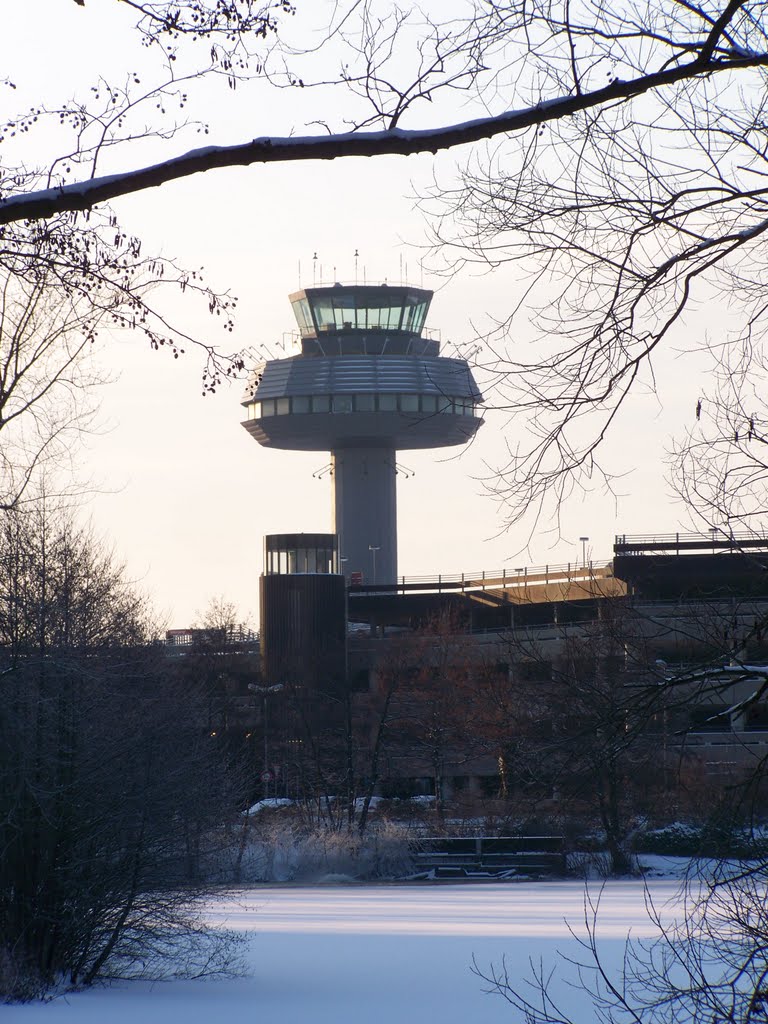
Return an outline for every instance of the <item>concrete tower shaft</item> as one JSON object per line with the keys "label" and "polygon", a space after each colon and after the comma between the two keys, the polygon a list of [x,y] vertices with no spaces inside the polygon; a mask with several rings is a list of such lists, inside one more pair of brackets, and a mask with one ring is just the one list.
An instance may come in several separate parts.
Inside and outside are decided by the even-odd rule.
{"label": "concrete tower shaft", "polygon": [[334,480],[334,527],[339,537],[345,573],[360,572],[367,582],[392,583],[397,577],[396,451],[465,444],[482,424],[482,397],[465,360],[440,357],[438,342],[422,333],[433,292],[406,286],[336,286],[300,290],[290,296],[301,335],[301,351],[288,358],[268,361],[255,368],[242,402],[248,417],[243,425],[260,444],[286,450],[331,451]]}
{"label": "concrete tower shaft", "polygon": [[332,452],[333,480],[333,529],[343,541],[342,553],[347,550],[345,572],[362,572],[365,580],[372,583],[392,582],[397,578],[396,453],[394,448],[380,447],[367,448],[348,447]]}

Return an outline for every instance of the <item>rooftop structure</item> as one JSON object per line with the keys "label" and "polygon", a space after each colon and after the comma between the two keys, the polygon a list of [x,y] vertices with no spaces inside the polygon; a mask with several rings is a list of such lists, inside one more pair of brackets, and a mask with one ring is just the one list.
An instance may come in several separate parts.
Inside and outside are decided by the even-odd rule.
{"label": "rooftop structure", "polygon": [[482,423],[482,397],[465,359],[440,357],[438,342],[423,332],[433,292],[408,286],[337,285],[304,289],[290,296],[301,338],[301,352],[288,358],[266,361],[255,369],[242,402],[248,415],[243,425],[261,445],[288,450],[330,451],[334,488],[332,529],[338,534],[345,573],[375,584],[393,582],[397,579],[396,451],[460,445],[472,438]]}
{"label": "rooftop structure", "polygon": [[343,685],[345,677],[345,636],[346,632],[345,579],[339,572],[337,538],[334,534],[293,533],[268,535],[265,539],[264,571],[260,579],[260,647],[262,659],[262,677],[270,684],[307,685],[327,692]]}

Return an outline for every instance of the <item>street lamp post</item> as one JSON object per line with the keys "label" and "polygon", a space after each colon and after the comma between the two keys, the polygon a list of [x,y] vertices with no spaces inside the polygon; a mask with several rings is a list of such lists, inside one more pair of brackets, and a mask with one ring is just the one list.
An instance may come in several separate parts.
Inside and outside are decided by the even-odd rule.
{"label": "street lamp post", "polygon": [[376,553],[381,550],[381,546],[369,545],[369,550],[372,554],[373,570],[373,582],[374,586],[377,582],[376,563]]}
{"label": "street lamp post", "polygon": [[579,539],[582,545],[582,562],[584,568],[587,564],[586,557],[586,545],[590,538],[587,536],[581,536]]}
{"label": "street lamp post", "polygon": [[264,731],[263,768],[262,779],[264,783],[264,791],[265,799],[269,794],[269,788],[270,772],[268,754],[268,732],[267,699],[269,695],[282,691],[285,685],[281,683],[265,687],[254,684],[248,684],[248,690],[262,696],[263,700],[263,733]]}

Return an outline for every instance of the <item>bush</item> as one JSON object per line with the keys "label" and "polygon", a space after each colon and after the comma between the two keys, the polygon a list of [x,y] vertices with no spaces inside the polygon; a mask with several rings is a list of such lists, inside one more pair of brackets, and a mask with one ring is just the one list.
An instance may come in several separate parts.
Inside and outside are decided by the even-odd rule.
{"label": "bush", "polygon": [[646,831],[638,837],[635,846],[636,852],[667,856],[685,856],[689,857],[698,855],[701,850],[702,842],[702,827],[676,822],[663,827]]}
{"label": "bush", "polygon": [[243,881],[315,881],[336,878],[363,880],[401,877],[410,873],[413,867],[408,840],[408,831],[402,827],[386,821],[369,826],[362,838],[356,830],[339,829],[320,824],[307,829],[298,822],[283,818],[267,823],[260,820],[257,835],[248,841],[240,866],[240,876]]}
{"label": "bush", "polygon": [[717,818],[702,825],[677,822],[654,830],[650,830],[639,836],[635,846],[636,852],[670,856],[728,858],[762,859],[768,856],[768,838],[760,834],[756,834],[752,829],[721,820]]}

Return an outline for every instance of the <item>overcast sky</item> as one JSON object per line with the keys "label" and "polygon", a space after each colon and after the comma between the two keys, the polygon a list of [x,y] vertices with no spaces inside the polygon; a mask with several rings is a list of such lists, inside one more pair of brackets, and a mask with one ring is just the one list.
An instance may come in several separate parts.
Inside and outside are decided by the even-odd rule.
{"label": "overcast sky", "polygon": [[[213,595],[222,595],[256,618],[263,535],[280,531],[324,531],[330,528],[331,482],[312,478],[330,460],[324,455],[262,450],[242,428],[241,383],[221,388],[215,396],[201,397],[199,359],[192,353],[179,360],[150,351],[139,336],[109,340],[100,357],[116,378],[102,393],[101,435],[87,439],[83,460],[98,492],[86,509],[173,626],[187,626]],[[517,267],[441,280],[420,268],[426,224],[413,199],[437,176],[447,182],[468,154],[460,150],[440,157],[389,158],[216,171],[114,203],[123,226],[143,237],[146,251],[159,250],[190,267],[204,266],[209,282],[240,297],[235,334],[225,337],[207,316],[201,316],[195,330],[226,348],[273,348],[295,327],[287,293],[313,283],[313,254],[325,280],[353,281],[357,249],[360,274],[370,283],[402,278],[437,290],[427,325],[440,330],[443,343],[468,343],[496,317],[504,317],[520,284]],[[404,453],[401,461],[415,475],[398,481],[399,567],[406,576],[571,562],[581,556],[580,536],[589,536],[588,550],[596,560],[609,560],[614,533],[674,532],[686,519],[664,483],[663,451],[670,433],[693,414],[698,385],[685,370],[678,352],[670,350],[658,365],[660,396],[640,395],[619,419],[604,462],[620,475],[613,496],[599,489],[562,507],[559,526],[552,519],[505,532],[499,508],[483,486],[515,441],[490,392],[488,417],[471,448]],[[130,65],[112,5],[88,0],[84,8],[65,0],[37,0],[34,45],[27,11],[4,12],[3,63],[19,88],[0,92],[5,111],[13,114],[26,97],[63,95],[111,68]],[[231,99],[220,89],[210,99],[211,143],[300,130],[302,113],[295,93],[275,92]],[[193,137],[124,151],[122,163],[184,150],[200,143]],[[701,329],[691,322],[678,335],[678,349],[685,349],[686,332]],[[456,107],[461,120],[482,111]]]}

